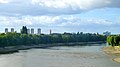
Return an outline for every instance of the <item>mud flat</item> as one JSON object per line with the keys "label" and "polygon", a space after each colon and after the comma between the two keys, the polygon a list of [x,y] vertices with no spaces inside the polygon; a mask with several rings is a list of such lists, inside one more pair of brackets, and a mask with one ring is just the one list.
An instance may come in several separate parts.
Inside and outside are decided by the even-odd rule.
{"label": "mud flat", "polygon": [[104,47],[103,50],[103,51],[111,57],[112,57],[112,60],[120,63],[120,47],[118,46],[113,47],[111,46],[106,46],[108,47]]}
{"label": "mud flat", "polygon": [[75,46],[79,45],[84,46],[87,44],[91,45],[98,44],[107,43],[103,41],[100,41],[96,42],[81,42],[67,43],[60,43],[46,44],[32,45],[27,46],[25,45],[15,46],[3,47],[4,48],[0,47],[0,54],[7,54],[17,52],[20,50],[25,50],[35,48],[46,48],[56,46]]}

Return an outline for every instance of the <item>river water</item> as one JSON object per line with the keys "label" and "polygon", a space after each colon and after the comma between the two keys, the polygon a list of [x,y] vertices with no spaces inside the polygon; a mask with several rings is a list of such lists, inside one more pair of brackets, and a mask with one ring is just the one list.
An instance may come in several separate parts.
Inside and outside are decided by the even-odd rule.
{"label": "river water", "polygon": [[0,67],[120,67],[120,63],[119,63],[112,61],[112,58],[103,52],[102,52],[101,48],[105,46],[105,44],[94,44],[94,46],[89,45],[85,46],[68,46],[70,47],[66,46],[52,47],[45,49],[35,49],[25,50],[21,50],[17,53],[10,54],[0,55]]}

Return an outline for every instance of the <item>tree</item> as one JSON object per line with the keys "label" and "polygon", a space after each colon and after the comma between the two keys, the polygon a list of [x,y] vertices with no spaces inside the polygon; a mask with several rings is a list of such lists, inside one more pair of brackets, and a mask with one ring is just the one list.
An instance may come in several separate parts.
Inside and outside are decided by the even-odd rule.
{"label": "tree", "polygon": [[[27,45],[36,45],[43,44],[58,43],[63,43],[78,42],[89,42],[104,41],[105,43],[106,39],[106,36],[100,35],[100,34],[98,35],[90,33],[71,33],[59,34],[45,35],[27,34],[27,27],[25,26],[24,25],[21,31],[21,33],[12,32],[4,34],[5,33],[1,33],[0,36],[0,47],[12,46]],[[108,36],[108,37],[107,39],[109,44],[113,46],[118,45],[120,44],[120,35],[116,36],[117,37],[113,36]]]}
{"label": "tree", "polygon": [[25,26],[23,26],[21,30],[21,34],[28,34],[27,31],[27,27]]}
{"label": "tree", "polygon": [[108,44],[114,47],[115,46],[120,46],[120,35],[111,35],[107,37],[107,40]]}

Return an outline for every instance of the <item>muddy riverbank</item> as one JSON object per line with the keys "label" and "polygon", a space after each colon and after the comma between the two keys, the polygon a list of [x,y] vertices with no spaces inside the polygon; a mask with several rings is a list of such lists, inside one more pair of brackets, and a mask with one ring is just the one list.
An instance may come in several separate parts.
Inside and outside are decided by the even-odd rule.
{"label": "muddy riverbank", "polygon": [[25,50],[33,48],[46,48],[56,46],[74,46],[79,45],[84,46],[86,44],[97,44],[106,43],[102,41],[98,41],[100,42],[82,42],[68,43],[60,43],[46,44],[33,45],[29,45],[28,47],[28,45],[14,46],[5,47],[3,48],[4,47],[0,48],[0,54],[4,54],[18,52],[20,50]]}
{"label": "muddy riverbank", "polygon": [[118,46],[113,47],[111,46],[106,46],[108,47],[104,47],[103,50],[105,53],[112,57],[112,60],[120,63],[120,47]]}

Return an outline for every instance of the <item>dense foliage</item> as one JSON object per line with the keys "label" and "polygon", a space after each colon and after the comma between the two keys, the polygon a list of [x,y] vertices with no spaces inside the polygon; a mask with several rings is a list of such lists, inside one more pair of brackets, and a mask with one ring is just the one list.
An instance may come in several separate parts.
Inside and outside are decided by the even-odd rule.
{"label": "dense foliage", "polygon": [[107,41],[109,45],[114,46],[120,46],[120,35],[111,35],[107,37]]}
{"label": "dense foliage", "polygon": [[15,33],[5,33],[7,34],[4,33],[0,34],[0,47],[10,46],[14,46],[18,45],[16,46],[23,45],[37,45],[41,44],[54,43],[61,43],[76,42],[91,42],[102,41],[106,41],[106,36],[98,34],[97,34],[85,33],[87,34],[80,33],[74,34],[76,33],[72,34],[71,33],[67,34],[69,33],[59,34],[50,34],[52,35],[43,34],[39,35],[35,34],[23,34],[27,32],[19,33],[13,32]]}
{"label": "dense foliage", "polygon": [[21,30],[21,34],[27,34],[27,27],[25,26],[23,26]]}

